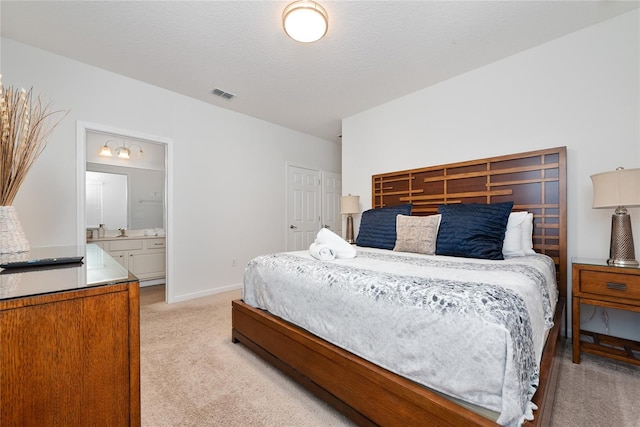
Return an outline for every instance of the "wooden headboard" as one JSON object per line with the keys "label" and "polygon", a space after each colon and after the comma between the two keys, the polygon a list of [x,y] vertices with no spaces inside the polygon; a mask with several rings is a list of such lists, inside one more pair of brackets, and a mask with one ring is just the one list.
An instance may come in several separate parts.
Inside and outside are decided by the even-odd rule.
{"label": "wooden headboard", "polygon": [[566,298],[567,280],[567,243],[566,146],[549,149],[415,169],[372,175],[372,204],[374,208],[413,203],[412,215],[428,215],[437,213],[438,205],[457,203],[493,203],[514,201],[513,211],[528,211],[534,214],[534,229],[533,234],[534,250],[552,257],[556,265],[560,295]]}

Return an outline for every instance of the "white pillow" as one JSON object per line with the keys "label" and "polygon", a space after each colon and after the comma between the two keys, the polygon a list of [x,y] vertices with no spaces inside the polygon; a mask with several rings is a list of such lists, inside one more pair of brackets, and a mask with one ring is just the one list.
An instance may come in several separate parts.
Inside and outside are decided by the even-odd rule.
{"label": "white pillow", "polygon": [[512,212],[509,216],[503,244],[503,248],[502,252],[504,257],[517,257],[535,253],[532,248],[533,214],[526,212]]}
{"label": "white pillow", "polygon": [[536,253],[533,249],[532,235],[533,231],[533,213],[528,213],[525,220],[521,225],[522,235],[522,249],[525,255],[535,254]]}

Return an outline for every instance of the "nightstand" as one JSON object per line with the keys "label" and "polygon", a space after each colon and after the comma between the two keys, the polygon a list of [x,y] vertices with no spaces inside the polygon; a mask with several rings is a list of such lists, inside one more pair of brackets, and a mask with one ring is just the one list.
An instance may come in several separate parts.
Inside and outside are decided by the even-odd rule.
{"label": "nightstand", "polygon": [[[586,304],[596,306],[636,312],[640,312],[640,268],[628,267],[617,267],[608,265],[605,260],[587,259],[576,258],[572,260],[572,324],[573,346],[573,363],[580,363],[580,355],[582,351],[638,365],[640,361],[632,352],[640,352],[640,342],[633,341],[603,334],[580,330],[580,304]],[[590,337],[592,342],[581,340],[581,336]]]}

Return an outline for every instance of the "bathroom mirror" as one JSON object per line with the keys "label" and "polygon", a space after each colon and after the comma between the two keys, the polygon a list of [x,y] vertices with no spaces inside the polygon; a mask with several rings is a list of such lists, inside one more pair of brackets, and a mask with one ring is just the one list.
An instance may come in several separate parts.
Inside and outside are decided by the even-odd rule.
{"label": "bathroom mirror", "polygon": [[122,174],[88,171],[86,171],[86,228],[97,228],[101,224],[110,229],[114,229],[127,228],[128,216],[128,175]]}
{"label": "bathroom mirror", "polygon": [[101,223],[105,224],[106,230],[115,230],[120,228],[131,229],[143,229],[164,228],[164,220],[163,216],[164,208],[164,171],[99,164],[87,163],[86,182],[86,228],[95,228]]}

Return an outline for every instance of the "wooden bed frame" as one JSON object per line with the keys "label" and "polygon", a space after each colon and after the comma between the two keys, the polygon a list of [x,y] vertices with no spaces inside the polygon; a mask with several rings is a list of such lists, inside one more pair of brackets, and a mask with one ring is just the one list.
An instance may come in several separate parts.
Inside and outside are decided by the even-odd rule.
{"label": "wooden bed frame", "polygon": [[[391,206],[404,203],[414,204],[412,214],[422,215],[436,213],[438,204],[469,202],[491,203],[514,200],[514,210],[525,210],[534,213],[534,250],[552,256],[556,264],[560,297],[554,318],[555,327],[550,331],[541,361],[540,385],[532,401],[538,406],[533,422],[526,422],[525,426],[549,425],[562,351],[560,328],[566,320],[564,313],[567,287],[566,202],[566,148],[557,148],[377,175],[372,176],[372,207]],[[329,343],[302,329],[266,312],[237,300],[232,302],[232,342],[240,342],[344,414],[359,425],[496,426],[494,422],[437,393],[382,368]]]}

